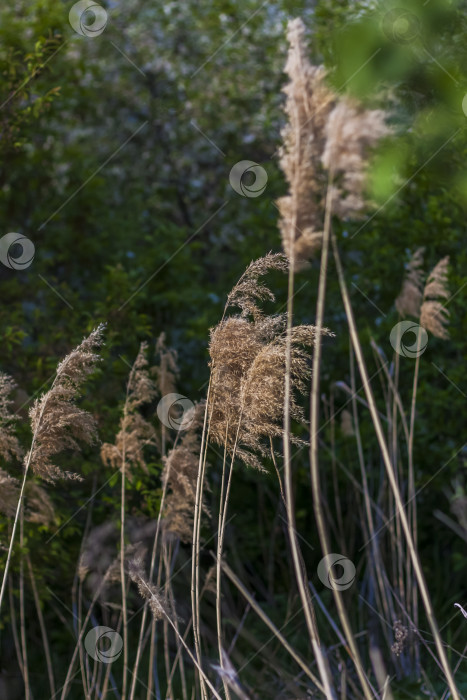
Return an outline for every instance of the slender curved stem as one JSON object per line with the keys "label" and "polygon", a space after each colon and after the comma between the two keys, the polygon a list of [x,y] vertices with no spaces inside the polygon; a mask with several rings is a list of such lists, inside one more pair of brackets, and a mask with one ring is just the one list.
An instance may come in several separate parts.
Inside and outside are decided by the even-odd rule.
{"label": "slender curved stem", "polygon": [[433,608],[419,558],[415,546],[407,517],[385,439],[363,354],[358,334],[338,248],[335,237],[332,233],[331,238],[340,287],[356,357],[363,385],[369,406],[373,423],[391,488],[393,492],[402,527],[410,553],[412,563],[422,599],[433,636],[438,654],[453,700],[461,700],[448,661],[436,620]]}

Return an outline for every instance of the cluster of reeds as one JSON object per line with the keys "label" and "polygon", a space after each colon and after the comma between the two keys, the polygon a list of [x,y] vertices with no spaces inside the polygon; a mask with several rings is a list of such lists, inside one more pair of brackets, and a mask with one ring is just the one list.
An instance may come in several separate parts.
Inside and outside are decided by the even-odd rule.
{"label": "cluster of reeds", "polygon": [[[119,521],[119,536],[109,543],[117,529],[113,520],[93,527],[90,504],[72,591],[74,645],[65,675],[55,666],[33,567],[24,542],[24,520],[51,528],[55,517],[51,499],[37,479],[54,484],[59,480],[83,478],[56,465],[58,454],[97,441],[95,420],[75,402],[82,383],[96,367],[104,327],[99,326],[58,365],[52,387],[34,402],[30,413],[32,440],[24,459],[22,482],[0,467],[0,509],[12,524],[0,597],[0,611],[7,585],[10,593],[10,622],[27,699],[33,698],[28,665],[24,563],[28,571],[43,644],[51,697],[107,698],[116,686],[123,700],[158,697],[190,699],[275,697],[378,698],[390,700],[392,675],[413,675],[430,685],[421,656],[431,656],[444,678],[446,696],[461,700],[433,610],[418,551],[415,460],[414,455],[416,404],[421,352],[416,357],[411,395],[408,400],[401,385],[399,353],[390,362],[376,343],[372,343],[383,399],[374,387],[357,328],[333,221],[360,218],[368,205],[365,190],[366,170],[372,147],[391,133],[384,111],[369,109],[327,87],[325,70],[309,63],[304,24],[298,19],[289,23],[284,145],[280,160],[289,190],[278,202],[284,255],[270,253],[251,263],[227,297],[224,314],[209,336],[210,376],[207,398],[192,407],[175,433],[155,420],[155,402],[176,389],[177,358],[161,334],[155,346],[156,365],[149,368],[149,344],[143,343],[129,372],[119,428],[113,441],[101,445],[102,467],[120,472],[119,510],[109,517]],[[255,470],[273,495],[277,515],[268,537],[268,572],[270,603],[277,549],[286,551],[290,584],[288,616],[298,594],[302,642],[299,649],[275,621],[281,610],[269,614],[242,580],[255,576],[236,558],[237,574],[226,561],[228,518],[235,473],[243,468]],[[422,250],[415,250],[394,306],[402,317],[410,317],[439,339],[447,339],[448,259],[442,259],[424,280]],[[350,340],[349,384],[335,380],[328,395],[322,387],[323,342],[332,342],[333,333],[324,326],[327,280],[331,273],[338,279]],[[323,558],[335,551],[360,559],[360,595],[332,586],[333,599],[319,593],[313,583],[301,540],[313,538]],[[295,326],[293,312],[295,274],[320,255],[315,324]],[[293,448],[309,450],[310,498],[317,530],[297,533]],[[0,374],[0,457],[4,462],[23,459],[11,409],[12,379]],[[122,662],[114,667],[93,661],[84,641],[91,626],[108,625],[123,638]],[[132,525],[128,504],[129,490],[142,477],[159,490],[158,516]],[[265,313],[276,300],[264,277],[274,270],[288,274],[287,313]],[[271,663],[245,622],[251,610],[273,635],[277,662]],[[342,439],[354,442],[360,472],[351,473],[340,459],[336,443],[336,416],[341,412]],[[19,524],[20,631],[18,635],[10,568]],[[245,651],[251,644],[266,669],[257,685],[245,682],[241,670],[250,663]],[[339,482],[343,479],[356,507],[353,514],[343,512]],[[375,439],[367,453],[362,437],[362,422],[371,427]],[[90,571],[106,548],[105,570]],[[285,522],[284,541],[277,543],[278,521]],[[331,474],[323,474],[322,464],[330,452]],[[421,616],[430,628],[432,643],[422,631]],[[182,573],[191,558],[191,579]],[[335,408],[343,391],[347,402]],[[148,455],[160,465],[153,470]],[[365,553],[358,556],[356,539]]]}

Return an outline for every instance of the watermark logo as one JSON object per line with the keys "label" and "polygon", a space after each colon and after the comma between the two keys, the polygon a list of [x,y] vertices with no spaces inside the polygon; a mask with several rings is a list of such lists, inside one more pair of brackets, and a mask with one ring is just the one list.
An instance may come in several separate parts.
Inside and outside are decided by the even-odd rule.
{"label": "watermark logo", "polygon": [[83,36],[94,38],[103,33],[107,24],[108,18],[106,10],[101,6],[92,0],[81,0],[73,5],[69,13],[69,21],[71,26],[75,32]]}
{"label": "watermark logo", "polygon": [[244,197],[253,198],[260,196],[266,188],[268,177],[265,169],[253,161],[243,160],[235,164],[230,171],[229,180],[231,186],[235,192]]}
{"label": "watermark logo", "polygon": [[401,321],[392,328],[390,335],[390,342],[394,350],[400,355],[404,357],[415,358],[423,354],[426,349],[428,342],[428,335],[425,329],[418,324],[412,321]]}
{"label": "watermark logo", "polygon": [[86,636],[84,641],[84,645],[87,652],[94,660],[107,664],[112,663],[120,657],[123,647],[123,640],[119,633],[111,628],[104,626],[96,626],[89,631]]}
{"label": "watermark logo", "polygon": [[322,583],[329,589],[342,591],[351,587],[355,579],[356,574],[356,570],[352,561],[341,554],[335,553],[330,553],[321,560],[318,566],[317,571],[319,577]]}
{"label": "watermark logo", "polygon": [[420,20],[414,13],[402,8],[393,8],[386,13],[383,18],[382,25],[383,32],[391,42],[402,44],[410,43],[415,40],[420,33]]}
{"label": "watermark logo", "polygon": [[0,262],[7,267],[11,269],[20,270],[26,269],[32,264],[35,253],[35,247],[32,241],[22,234],[14,232],[11,232],[4,235],[0,240]]}
{"label": "watermark logo", "polygon": [[464,113],[465,116],[467,116],[467,94],[465,94],[462,103],[462,109]]}
{"label": "watermark logo", "polygon": [[157,414],[162,424],[168,428],[180,431],[188,429],[194,417],[194,405],[192,401],[183,395],[176,393],[171,393],[164,396],[159,402],[157,408]]}

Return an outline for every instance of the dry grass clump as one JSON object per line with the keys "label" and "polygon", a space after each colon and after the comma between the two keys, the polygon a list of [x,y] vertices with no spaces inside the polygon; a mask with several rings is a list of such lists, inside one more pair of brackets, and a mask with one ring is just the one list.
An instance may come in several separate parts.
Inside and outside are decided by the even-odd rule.
{"label": "dry grass clump", "polygon": [[53,483],[59,478],[80,479],[77,474],[64,471],[52,463],[50,458],[65,449],[80,450],[79,442],[93,444],[97,436],[96,424],[92,415],[77,406],[75,402],[80,386],[94,370],[99,358],[96,351],[102,344],[103,323],[101,324],[76,348],[58,365],[55,379],[50,390],[35,401],[30,411],[31,426],[33,433],[33,440],[30,452],[25,456],[25,463],[30,462],[35,473],[45,480]]}
{"label": "dry grass clump", "polygon": [[449,256],[444,257],[446,258],[441,259],[429,275],[424,289],[423,302],[421,307],[420,320],[421,325],[429,331],[436,337],[446,340],[449,336],[446,326],[448,322],[449,312],[439,300],[449,298],[449,291],[447,285],[448,274]]}
{"label": "dry grass clump", "polygon": [[[200,446],[199,429],[202,426],[205,408],[205,401],[199,403],[187,412],[184,417],[184,421],[187,427],[178,445],[172,449],[164,459],[164,468],[162,476],[162,482],[167,491],[166,506],[164,512],[164,531],[174,535],[187,543],[192,541],[196,492]],[[203,510],[208,513],[207,507],[203,505]]]}
{"label": "dry grass clump", "polygon": [[124,461],[127,479],[132,480],[132,472],[136,467],[140,467],[147,473],[147,466],[144,456],[143,447],[149,444],[158,446],[157,435],[153,425],[142,416],[139,409],[144,405],[150,403],[158,393],[155,383],[151,378],[147,369],[148,363],[146,356],[148,347],[146,343],[142,343],[129,377],[125,404],[120,423],[120,429],[116,436],[115,444],[104,443],[101,448],[101,455],[103,462],[122,471]]}

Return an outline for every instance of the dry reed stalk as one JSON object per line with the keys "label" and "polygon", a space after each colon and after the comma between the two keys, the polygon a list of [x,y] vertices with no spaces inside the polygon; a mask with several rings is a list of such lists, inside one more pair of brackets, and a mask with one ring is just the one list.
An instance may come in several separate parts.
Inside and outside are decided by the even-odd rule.
{"label": "dry reed stalk", "polygon": [[24,581],[24,556],[23,552],[24,544],[24,518],[23,509],[21,509],[20,518],[20,565],[19,582],[20,604],[20,631],[23,666],[23,675],[25,696],[25,700],[30,700],[31,698],[27,646],[26,633],[25,610]]}
{"label": "dry reed stalk", "polygon": [[[159,363],[151,371],[156,377],[156,386],[158,395],[162,397],[175,391],[176,387],[175,381],[178,374],[177,357],[175,350],[166,347],[165,340],[165,333],[161,333],[156,344],[156,351],[159,357]],[[140,629],[136,656],[132,674],[133,678],[130,691],[129,700],[133,700],[136,689],[137,676],[142,652],[142,644],[146,622],[148,607],[145,603],[143,611]],[[162,514],[164,510],[167,491],[167,479],[163,479],[163,487],[151,556],[149,580],[152,581],[155,564]],[[161,452],[164,459],[166,454],[166,436],[165,427],[162,423]],[[150,658],[152,658],[155,634],[151,633],[151,645]],[[152,673],[150,668],[150,680],[148,684],[152,683]],[[178,432],[174,446],[175,447],[180,434]],[[154,623],[150,626],[154,629]]]}
{"label": "dry reed stalk", "polygon": [[[290,259],[287,323],[288,336],[292,328],[293,273],[306,258],[315,253],[316,230],[325,229],[319,237],[322,249],[316,318],[316,340],[314,349],[310,404],[311,428],[310,463],[314,506],[322,548],[326,556],[330,551],[321,502],[318,461],[318,425],[321,346],[331,219],[331,211],[344,218],[355,217],[360,214],[365,205],[363,194],[366,150],[389,131],[385,124],[384,112],[364,110],[356,102],[346,98],[339,98],[323,86],[323,73],[311,65],[307,59],[303,24],[299,19],[289,23],[288,37],[291,46],[286,69],[289,75],[286,110],[289,118],[281,164],[289,184],[290,194],[286,200],[279,200],[279,208],[282,216],[280,224],[284,247]],[[287,348],[287,366],[285,382],[286,400],[284,414],[284,463],[288,521],[296,574],[302,600],[307,612],[305,591],[301,576],[298,548],[293,531],[293,505],[291,496],[290,423],[287,398],[290,393],[290,341]],[[372,693],[363,669],[340,593],[334,590],[335,599],[365,697],[370,700]],[[307,614],[309,632],[317,652],[320,671],[322,663],[313,617]],[[334,698],[334,691],[326,680],[326,671],[323,665],[321,673],[328,694]],[[322,193],[328,180],[324,206]],[[304,249],[303,244],[308,239],[310,244]]]}
{"label": "dry reed stalk", "polygon": [[18,520],[22,506],[27,476],[31,464],[35,473],[45,480],[53,482],[59,478],[80,478],[69,472],[64,472],[52,463],[50,458],[65,449],[79,450],[79,440],[89,445],[94,442],[96,435],[95,421],[89,413],[77,407],[75,402],[80,386],[93,371],[99,358],[95,350],[101,346],[104,326],[101,324],[74,350],[59,363],[51,389],[35,401],[30,411],[31,424],[33,435],[30,449],[25,458],[23,479],[20,491],[0,594],[0,609],[3,600]]}
{"label": "dry reed stalk", "polygon": [[[85,633],[95,605],[102,591],[107,584],[120,580],[121,570],[120,562],[121,556],[121,552],[119,555],[111,564],[108,568],[105,574],[101,579],[96,587],[81,627],[78,632],[78,635],[74,650],[67,672],[64,684],[62,687],[61,700],[65,700],[68,693],[69,688],[73,675],[73,669]],[[127,552],[123,554],[124,558],[128,560],[128,555],[135,555],[135,549],[138,548],[130,544],[127,548]],[[80,576],[86,576],[87,572],[86,567],[81,567]]]}
{"label": "dry reed stalk", "polygon": [[206,685],[218,700],[222,699],[200,666],[199,666],[195,657],[192,653],[177,629],[172,618],[175,616],[175,612],[171,608],[168,600],[165,600],[159,588],[150,583],[145,579],[142,567],[141,560],[135,559],[129,564],[129,572],[132,579],[137,585],[140,593],[143,598],[148,600],[150,608],[155,620],[166,619],[179,639],[184,648],[202,676]]}
{"label": "dry reed stalk", "polygon": [[[419,307],[420,325],[440,339],[447,339],[449,335],[446,328],[449,313],[440,300],[449,298],[449,293],[447,281],[449,257],[442,258],[429,274],[423,290],[422,303]],[[414,372],[410,417],[409,438],[409,511],[415,549],[417,548],[418,538],[416,500],[413,453],[417,392],[421,352],[420,347],[422,337],[420,332],[417,337],[417,351]],[[412,614],[418,629],[418,592],[416,586],[412,584]],[[419,666],[418,644],[416,646],[417,663]]]}
{"label": "dry reed stalk", "polygon": [[461,700],[448,661],[436,620],[418,554],[415,548],[410,526],[407,518],[381,424],[358,335],[336,240],[334,235],[331,235],[331,239],[339,283],[349,326],[350,333],[371,415],[382,456],[401,522],[402,527],[407,543],[420,593],[434,639],[441,665],[451,693],[454,700]]}
{"label": "dry reed stalk", "polygon": [[55,683],[52,659],[51,655],[46,626],[40,603],[40,599],[38,593],[37,586],[29,554],[27,554],[26,558],[36,609],[38,617],[44,651],[45,656],[50,689],[51,698],[55,697]]}
{"label": "dry reed stalk", "polygon": [[[314,348],[310,400],[310,465],[313,501],[315,515],[322,549],[324,556],[328,556],[331,551],[330,543],[324,517],[319,473],[318,450],[319,415],[319,395],[321,352],[321,344],[320,331],[323,325],[330,235],[331,231],[332,192],[333,172],[332,169],[329,173],[328,190],[325,214],[324,230],[318,291],[316,318],[317,340]],[[334,599],[356,670],[366,699],[371,700],[374,694],[365,673],[358,648],[353,634],[340,590],[333,588]]]}
{"label": "dry reed stalk", "polygon": [[[314,613],[304,579],[294,522],[290,444],[290,420],[289,399],[291,391],[290,371],[291,367],[291,344],[294,284],[294,273],[316,250],[318,242],[323,245],[317,307],[316,338],[313,362],[311,405],[311,438],[310,457],[314,504],[321,543],[325,554],[330,552],[321,507],[317,451],[318,399],[321,339],[328,254],[331,209],[338,210],[347,217],[362,208],[363,151],[368,144],[369,125],[373,125],[373,132],[383,130],[381,114],[374,112],[364,112],[348,100],[337,100],[335,95],[324,86],[323,71],[311,66],[306,55],[303,23],[296,19],[288,25],[289,56],[286,66],[290,81],[286,89],[287,97],[286,110],[289,122],[284,134],[285,147],[281,156],[281,165],[289,184],[289,195],[278,202],[281,215],[280,225],[284,248],[290,259],[287,311],[287,333],[284,414],[284,472],[287,518],[296,578],[305,612],[310,637],[328,697],[334,698],[335,694],[320,646]],[[340,596],[336,595],[336,601],[366,698],[370,699],[372,695],[361,666],[358,653]],[[315,232],[322,230],[323,210],[323,191],[327,180],[324,220],[324,234]],[[340,177],[339,184],[334,184],[335,174]],[[329,173],[325,179],[323,169],[328,169]]]}
{"label": "dry reed stalk", "polygon": [[[223,668],[221,613],[221,564],[228,504],[235,458],[237,457],[249,466],[263,470],[257,455],[267,456],[270,448],[275,463],[272,439],[281,436],[285,400],[284,377],[287,360],[287,348],[289,343],[291,386],[298,391],[304,392],[309,372],[309,355],[301,346],[313,346],[316,330],[311,326],[297,326],[286,335],[286,318],[282,316],[264,316],[256,301],[274,298],[269,289],[257,279],[271,268],[284,270],[286,266],[283,256],[268,256],[252,263],[229,295],[222,320],[212,331],[209,349],[211,360],[211,411],[209,423],[209,432],[212,442],[223,446],[224,454],[218,525],[216,611],[220,667]],[[305,420],[293,393],[289,392],[287,404],[291,416],[300,422]],[[225,317],[225,312],[233,304],[243,309],[241,315]],[[230,695],[227,679],[223,677],[224,689],[228,699]],[[226,477],[227,455],[230,459],[229,471]]]}
{"label": "dry reed stalk", "polygon": [[18,633],[15,606],[13,594],[13,581],[11,573],[8,578],[9,611],[10,612],[13,640],[19,668],[22,676],[24,677],[24,669],[21,648],[20,639]]}
{"label": "dry reed stalk", "polygon": [[101,456],[104,463],[119,469],[121,473],[120,536],[120,550],[122,554],[120,558],[120,572],[122,599],[124,663],[122,689],[122,700],[126,700],[128,667],[128,621],[126,597],[125,563],[124,559],[125,543],[125,524],[126,478],[132,481],[132,473],[135,468],[140,467],[147,473],[147,466],[144,458],[143,449],[144,445],[157,445],[155,428],[141,415],[140,408],[153,400],[157,392],[155,384],[151,379],[147,367],[147,344],[143,342],[130,372],[126,390],[126,397],[120,424],[120,429],[116,437],[115,444],[106,443],[102,445]]}
{"label": "dry reed stalk", "polygon": [[325,688],[317,677],[311,671],[308,664],[306,663],[287,641],[279,630],[264,612],[255,599],[248,591],[228,565],[224,562],[221,562],[222,569],[246,599],[249,604],[271,631],[306,675],[316,686],[322,693],[325,693]]}
{"label": "dry reed stalk", "polygon": [[365,539],[370,539],[373,556],[373,560],[369,557],[373,576],[377,582],[376,593],[379,597],[381,606],[384,613],[384,619],[390,619],[389,611],[390,603],[388,600],[386,587],[384,583],[382,575],[383,563],[381,554],[377,544],[377,535],[374,524],[371,501],[365,464],[359,422],[357,401],[356,400],[357,391],[356,384],[354,355],[351,344],[349,349],[350,359],[351,385],[352,395],[352,403],[354,434],[356,440],[358,456],[362,481],[365,513],[368,525],[368,535]]}
{"label": "dry reed stalk", "polygon": [[[191,594],[193,629],[193,635],[195,644],[196,666],[199,672],[199,676],[202,700],[207,700],[207,695],[204,678],[204,674],[201,664],[201,641],[199,628],[200,624],[200,603],[199,578],[200,536],[201,520],[203,496],[208,444],[209,443],[208,408],[211,396],[212,380],[212,373],[209,382],[205,409],[204,414],[196,486],[194,517],[193,526],[192,561],[191,584]],[[210,419],[213,416],[211,411]]]}

